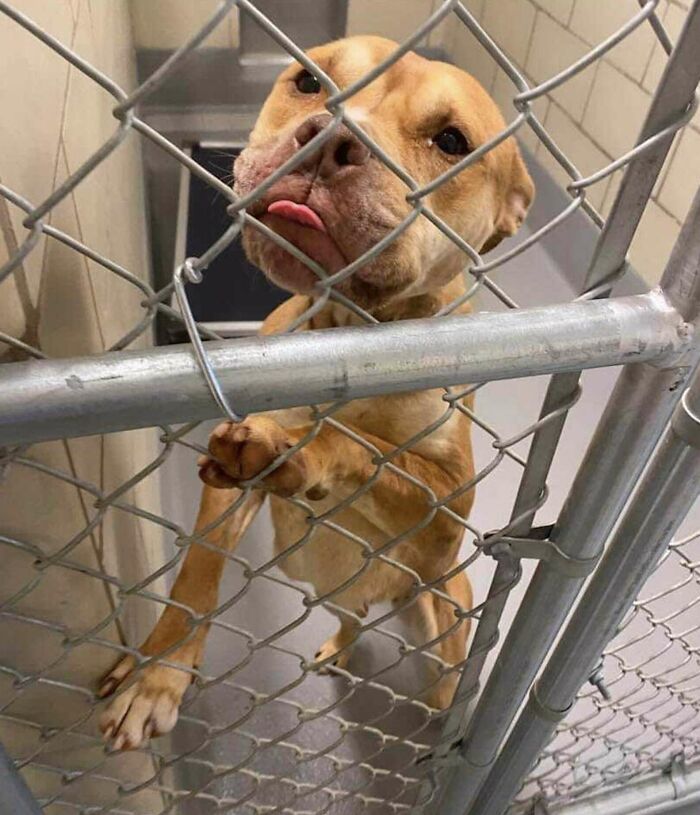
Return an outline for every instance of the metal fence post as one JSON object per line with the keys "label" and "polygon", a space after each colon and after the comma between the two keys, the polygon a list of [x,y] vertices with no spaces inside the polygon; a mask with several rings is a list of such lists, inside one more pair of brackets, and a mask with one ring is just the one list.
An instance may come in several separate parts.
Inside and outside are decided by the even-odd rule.
{"label": "metal fence post", "polygon": [[[631,163],[624,177],[613,208],[602,233],[583,290],[599,298],[608,296],[620,270],[652,189],[674,137],[670,134]],[[535,512],[526,513],[530,507],[536,511],[568,412],[565,406],[574,403],[580,374],[571,371],[552,377],[539,419],[552,414],[552,420],[544,422],[533,438],[527,464],[510,520],[517,521],[513,533],[525,535],[531,527]],[[700,78],[700,63],[696,46],[700,30],[700,3],[695,2],[690,9],[686,23],[660,82],[638,140],[638,144],[659,132],[668,122],[680,117],[692,98]],[[456,714],[463,714],[466,703],[478,691],[478,680],[486,655],[498,637],[500,619],[511,588],[517,581],[517,566],[506,553],[498,562],[484,613],[479,623],[457,695],[463,702],[447,721],[445,727],[446,738],[458,738],[464,730],[464,723]],[[513,676],[510,693],[495,703],[500,709],[501,728],[480,733],[484,752],[490,759],[479,769],[471,768],[466,788],[462,793],[469,800],[475,795],[499,746],[552,642],[553,633],[532,656],[527,670]],[[640,392],[641,405],[656,387],[638,383],[652,374],[642,367],[631,366],[621,374],[616,392],[624,393],[633,381]],[[659,424],[655,425],[656,440],[675,403],[671,401],[658,409]],[[473,718],[464,741],[476,726]],[[657,396],[665,389],[659,378]],[[479,709],[488,702],[482,700]]]}
{"label": "metal fence post", "polygon": [[675,410],[671,426],[667,430],[619,526],[601,563],[538,681],[531,690],[530,697],[470,811],[471,815],[500,815],[508,805],[530,767],[572,705],[577,692],[587,679],[606,645],[642,587],[647,577],[700,492],[700,380],[697,376]]}
{"label": "metal fence post", "polygon": [[[682,393],[683,387],[695,363],[695,358],[678,367],[663,369],[644,364],[624,366],[551,537],[568,557],[590,561],[599,555]],[[498,748],[585,579],[561,574],[553,563],[542,562],[534,575],[459,748],[465,764],[454,771],[446,786],[442,802],[445,812],[467,812],[485,782],[498,755]],[[662,289],[669,300],[689,323],[696,323],[700,307],[700,196],[698,192],[662,280]]]}

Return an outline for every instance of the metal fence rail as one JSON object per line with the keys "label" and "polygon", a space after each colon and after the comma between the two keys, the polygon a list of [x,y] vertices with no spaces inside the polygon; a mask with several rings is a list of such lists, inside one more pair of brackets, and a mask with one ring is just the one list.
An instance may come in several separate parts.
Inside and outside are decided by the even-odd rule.
{"label": "metal fence rail", "polygon": [[[0,467],[8,481],[23,478],[38,492],[56,482],[76,488],[85,517],[69,539],[59,541],[0,528],[0,550],[12,560],[11,579],[0,580],[0,620],[20,646],[0,651],[0,734],[46,813],[272,813],[435,812],[495,815],[508,805],[539,749],[542,758],[512,805],[520,813],[540,799],[558,805],[652,771],[697,754],[697,698],[692,674],[656,673],[627,650],[660,636],[659,649],[680,648],[678,666],[697,665],[696,642],[653,606],[660,598],[641,596],[607,649],[604,670],[612,699],[605,703],[587,693],[544,746],[591,667],[586,661],[559,686],[572,637],[616,580],[626,581],[623,596],[631,602],[645,574],[613,560],[622,550],[620,535],[636,536],[646,565],[661,554],[675,522],[690,505],[697,488],[696,393],[666,433],[647,477],[665,481],[669,501],[650,519],[647,479],[537,686],[532,684],[586,576],[593,568],[697,361],[699,206],[696,202],[660,290],[644,296],[603,301],[625,268],[624,257],[674,134],[692,116],[699,69],[700,4],[694,3],[635,148],[585,178],[537,120],[532,103],[573,78],[641,25],[651,25],[667,52],[671,46],[656,15],[659,0],[647,0],[621,29],[556,76],[533,88],[462,2],[447,0],[382,65],[342,90],[249,0],[224,0],[208,21],[139,87],[130,93],[4,0],[0,10],[115,98],[113,135],[42,202],[0,184],[0,196],[25,213],[26,238],[0,270],[0,288],[45,237],[83,255],[142,294],[142,318],[101,357],[49,361],[41,348],[0,330],[0,341],[26,361],[9,363],[0,373]],[[329,426],[373,454],[376,471],[368,483],[333,509],[319,514],[307,500],[290,499],[307,513],[307,529],[293,549],[304,546],[316,528],[332,529],[342,540],[411,574],[415,589],[397,608],[356,623],[380,640],[389,658],[358,673],[338,667],[335,678],[321,676],[305,641],[308,620],[319,610],[337,611],[336,590],[320,597],[281,575],[273,558],[226,553],[237,587],[205,616],[187,609],[192,633],[205,624],[230,649],[226,663],[191,669],[194,684],[175,732],[126,757],[104,748],[96,732],[96,679],[74,670],[83,654],[141,655],[120,626],[136,609],[181,608],[164,589],[192,542],[211,548],[202,531],[193,533],[138,491],[176,469],[191,468],[204,440],[194,422],[217,415],[235,419],[249,411],[317,404],[309,438]],[[138,108],[237,7],[321,81],[330,123],[252,192],[241,198],[145,121]],[[513,83],[516,117],[501,133],[422,187],[351,118],[345,103],[444,22],[467,26]],[[231,225],[208,251],[177,268],[170,284],[158,291],[137,274],[47,222],[50,212],[132,134],[149,140],[228,200]],[[333,136],[342,123],[404,183],[411,212],[385,239],[333,276],[247,212],[249,204]],[[571,177],[570,202],[558,216],[493,259],[483,258],[430,209],[430,194],[507,138],[529,128]],[[184,284],[199,282],[212,259],[236,239],[244,223],[254,227],[306,264],[319,277],[316,302],[287,327],[287,337],[225,341],[194,322]],[[426,218],[464,252],[467,293],[426,323],[382,326],[335,287],[384,250],[419,218]],[[458,494],[492,482],[494,473],[509,466],[523,479],[513,510],[490,535],[397,465],[398,458],[460,413],[470,418],[490,457]],[[584,291],[572,304],[521,309],[507,290],[509,264],[580,210],[602,231]],[[535,514],[548,498],[546,480],[567,412],[578,398],[582,368],[625,365],[555,529],[530,540]],[[467,540],[451,577],[490,555],[497,563],[488,597],[467,611],[392,556],[396,546],[440,515],[463,527]],[[444,413],[398,448],[384,455],[342,422],[342,409],[351,398],[428,387],[444,389]],[[159,450],[151,462],[105,488],[45,456],[36,442],[153,426]],[[387,470],[408,481],[428,498],[430,515],[378,548],[343,527],[335,518]],[[453,603],[456,625],[468,618],[479,622],[465,662],[448,666],[433,649],[448,632],[414,643],[387,624],[424,593]],[[498,379],[555,372],[540,414],[515,433],[501,430],[466,399]],[[104,544],[103,527],[125,517],[157,530],[163,539],[163,556],[152,572],[126,576]],[[109,609],[72,626],[34,599],[53,582],[103,586]],[[474,713],[465,715],[496,641],[506,599],[520,577],[519,558],[531,552],[542,561]],[[434,711],[422,699],[423,687],[396,688],[394,673],[403,667],[462,676],[451,709]],[[185,323],[191,343],[185,348],[132,351],[130,345],[150,331],[159,312]],[[291,333],[330,301],[340,304],[369,325],[316,335]],[[236,622],[236,611],[265,591],[287,596],[287,616],[248,630]],[[687,575],[662,596],[674,599],[697,579],[695,537],[671,545],[658,568],[672,561]],[[588,187],[624,167],[625,176],[607,223],[587,200]],[[621,603],[606,614],[606,627],[587,637],[589,662],[595,661],[625,609]],[[450,316],[465,301],[483,296],[502,310],[496,315]],[[507,742],[503,741],[530,687],[538,687]],[[672,739],[652,714],[679,716]],[[38,659],[20,647],[25,636],[46,645]],[[226,722],[212,716],[213,699],[225,700]],[[338,351],[332,360],[319,353],[323,341]],[[383,362],[370,376],[365,361]],[[86,558],[85,547],[94,545],[99,556]],[[651,629],[637,634],[641,618]]]}

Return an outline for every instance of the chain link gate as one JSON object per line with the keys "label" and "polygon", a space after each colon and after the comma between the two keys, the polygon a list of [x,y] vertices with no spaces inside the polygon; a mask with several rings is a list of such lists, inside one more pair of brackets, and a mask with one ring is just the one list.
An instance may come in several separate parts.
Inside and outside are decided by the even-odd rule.
{"label": "chain link gate", "polygon": [[[2,740],[47,813],[234,813],[470,812],[476,815],[530,811],[535,805],[570,807],[572,799],[665,769],[677,780],[698,751],[697,643],[692,630],[673,627],[679,613],[654,604],[683,590],[684,611],[697,603],[697,539],[693,537],[661,549],[697,493],[697,393],[676,407],[698,356],[692,330],[697,322],[700,206],[696,201],[658,293],[604,301],[625,269],[625,255],[674,134],[695,112],[694,93],[700,73],[700,5],[694,3],[634,150],[584,178],[537,119],[531,104],[578,74],[641,25],[651,25],[668,53],[671,45],[655,13],[659,0],[640,3],[640,13],[579,61],[534,88],[461,2],[445,1],[385,63],[342,91],[249,0],[224,0],[206,25],[131,94],[3,0],[1,11],[115,97],[113,136],[42,203],[0,184],[0,196],[25,213],[26,237],[0,271],[0,288],[46,236],[85,256],[142,294],[143,318],[111,346],[108,357],[48,361],[41,348],[3,332],[0,340],[30,362],[10,363],[1,374],[0,431],[5,481],[31,477],[34,490],[59,481],[79,492],[86,522],[68,540],[28,539],[3,528],[0,543],[10,566],[3,584],[0,617],[14,641],[0,659]],[[492,443],[491,458],[459,492],[471,490],[506,464],[522,472],[513,514],[493,534],[476,527],[418,481],[432,509],[419,528],[442,514],[463,527],[471,542],[453,573],[465,571],[479,558],[494,557],[496,566],[488,597],[471,610],[461,610],[437,584],[424,584],[414,571],[407,607],[425,592],[452,604],[457,626],[467,617],[479,621],[464,665],[448,666],[432,650],[438,640],[415,644],[387,625],[398,609],[357,623],[391,651],[390,662],[358,676],[341,667],[334,678],[320,676],[303,638],[294,639],[316,608],[336,609],[331,595],[318,597],[280,575],[275,562],[226,553],[240,582],[211,615],[188,611],[192,630],[208,624],[230,643],[230,661],[214,675],[193,668],[194,683],[175,731],[128,756],[106,750],[96,732],[96,676],[76,675],[75,661],[82,653],[138,656],[137,645],[119,626],[135,615],[176,605],[165,588],[191,542],[212,546],[171,519],[139,488],[172,466],[192,468],[202,447],[196,421],[297,405],[315,405],[314,433],[329,425],[371,451],[377,471],[412,479],[393,460],[460,412]],[[416,218],[427,218],[465,252],[467,294],[419,331],[403,323],[335,331],[332,359],[309,332],[293,333],[310,314],[299,315],[281,338],[218,342],[215,333],[194,324],[184,284],[194,282],[248,222],[313,269],[320,279],[315,311],[335,300],[369,324],[377,321],[333,288],[397,238]],[[140,117],[137,108],[237,6],[323,83],[333,121],[253,192],[241,199]],[[422,188],[348,116],[344,103],[443,22],[467,26],[513,83],[516,116],[503,132]],[[149,140],[230,201],[231,226],[203,256],[186,260],[165,288],[157,292],[144,279],[51,224],[49,213],[134,131]],[[342,122],[405,183],[412,213],[376,247],[332,276],[245,211],[249,203],[328,139]],[[425,202],[434,190],[520,129],[529,127],[571,177],[571,202],[559,215],[493,260],[484,259],[434,214]],[[570,304],[522,310],[493,275],[580,209],[602,231],[582,295]],[[578,400],[580,370],[605,365],[625,365],[555,528],[533,529],[534,515],[547,499],[547,475],[568,410]],[[351,398],[427,387],[444,388],[445,413],[402,446],[384,456],[335,417]],[[36,454],[35,442],[154,427],[158,455],[108,490]],[[538,420],[506,436],[464,399],[486,388],[491,380],[554,373]],[[101,531],[116,515],[156,528],[163,537],[163,556],[151,571],[135,576],[104,548]],[[72,621],[32,598],[66,574],[104,589],[107,611]],[[420,700],[422,688],[395,689],[392,670],[406,664],[461,675],[452,708],[438,712]],[[677,565],[666,592],[637,600],[604,653],[608,701],[586,690],[569,714],[569,706],[659,556],[661,570]],[[542,560],[483,690],[479,684],[509,593],[519,580],[521,557]],[[252,632],[236,624],[235,612],[262,585],[289,595],[289,616]],[[301,499],[292,499],[310,515],[301,547],[319,524],[363,549],[366,561],[381,558],[406,571],[390,553],[414,528],[376,549]],[[129,352],[134,340],[148,333],[158,312],[184,322],[192,344],[181,348]],[[607,222],[588,202],[587,188],[623,167],[626,174]],[[679,648],[678,666],[689,673],[655,672],[645,642],[663,636],[656,649]],[[497,314],[450,316],[456,307],[486,291],[504,309]],[[279,686],[260,673],[261,656],[294,663],[297,676]],[[661,435],[648,475],[613,536],[603,564],[597,560]],[[226,702],[227,722],[209,717],[206,701],[218,695]],[[563,624],[586,576],[597,570],[566,629]],[[43,644],[38,659],[25,657],[30,637]],[[382,363],[381,382],[366,373],[378,358]],[[649,711],[679,718],[664,726]],[[648,492],[660,491],[666,503],[653,504]],[[518,794],[523,779],[539,753],[538,764]],[[561,640],[545,665],[551,645],[562,630]],[[517,446],[531,438],[526,458]]]}

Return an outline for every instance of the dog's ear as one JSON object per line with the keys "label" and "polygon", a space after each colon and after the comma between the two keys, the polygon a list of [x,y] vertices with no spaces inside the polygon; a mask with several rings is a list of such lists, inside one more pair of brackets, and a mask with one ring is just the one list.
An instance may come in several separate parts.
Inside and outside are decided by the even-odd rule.
{"label": "dog's ear", "polygon": [[511,150],[509,166],[503,184],[503,192],[500,209],[496,218],[494,231],[484,244],[481,250],[482,254],[496,247],[504,238],[514,235],[520,227],[534,198],[535,188],[516,145],[511,142]]}

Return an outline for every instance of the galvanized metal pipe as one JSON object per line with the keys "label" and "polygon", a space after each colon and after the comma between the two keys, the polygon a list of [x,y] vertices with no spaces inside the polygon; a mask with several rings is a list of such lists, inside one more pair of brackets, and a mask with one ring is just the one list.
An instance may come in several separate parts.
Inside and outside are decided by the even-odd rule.
{"label": "galvanized metal pipe", "polygon": [[612,636],[675,532],[700,493],[700,382],[697,378],[676,409],[671,426],[667,430],[601,562],[576,609],[493,767],[490,775],[470,811],[470,815],[502,815],[526,774],[555,731],[558,722],[573,704],[576,694],[591,673],[603,649]]}
{"label": "galvanized metal pipe", "polygon": [[[471,807],[482,785],[488,782],[501,743],[530,687],[583,583],[583,578],[565,577],[545,562],[538,566],[512,624],[470,721],[460,750],[465,765],[456,768],[445,788],[438,812],[472,813]],[[580,519],[588,524],[587,535],[571,538],[566,527],[560,524],[557,545],[573,557],[590,557],[600,551],[634,486],[648,457],[658,440],[679,398],[678,383],[683,381],[684,372],[675,369],[663,371],[644,364],[626,366],[621,373],[570,493],[572,503],[579,497],[582,503],[591,489],[599,502],[594,512],[572,517],[574,523]]]}
{"label": "galvanized metal pipe", "polygon": [[[612,209],[608,217],[586,276],[582,292],[595,292],[596,297],[607,297],[618,272],[622,268],[634,234],[672,143],[674,135],[670,134],[632,161],[624,175]],[[700,3],[695,2],[690,9],[684,26],[658,87],[637,141],[639,145],[683,116],[693,99],[700,76],[700,50],[696,47],[700,34]],[[538,430],[533,437],[512,517],[517,518],[522,510],[535,505],[544,487],[568,413],[564,412]],[[478,625],[469,658],[476,661],[475,667],[466,671],[457,693],[470,692],[483,665],[485,648],[498,637],[499,620],[508,598],[514,567],[510,558],[504,556],[498,562],[489,594],[489,605]],[[485,751],[493,758],[523,698],[546,651],[544,644],[556,630],[556,622],[549,631],[542,632],[543,647],[532,654],[527,673],[517,677],[517,687],[505,690],[506,696],[484,695],[479,703],[479,710],[491,705],[495,715],[500,714],[501,728],[483,730],[479,735]],[[456,812],[461,812],[474,797],[488,770],[486,766],[478,770],[472,765],[467,779],[461,776],[459,769],[451,770],[453,778],[446,785],[446,799],[452,802]],[[567,404],[577,391],[580,376],[578,372],[565,372],[552,377],[545,399],[542,414],[547,413],[547,406]],[[658,394],[664,386],[660,378],[657,384],[640,385],[640,393]],[[453,715],[445,726],[448,733],[460,733],[466,726],[457,724]],[[674,400],[671,396],[664,408],[659,406],[659,421],[668,416]],[[648,453],[648,446],[640,439],[640,446],[629,451],[632,455]],[[525,535],[531,525],[531,517],[517,532]],[[572,601],[578,586],[569,593]],[[467,735],[475,733],[470,723]],[[628,475],[634,476],[637,469],[633,468]],[[677,274],[679,284],[683,275]]]}
{"label": "galvanized metal pipe", "polygon": [[636,782],[632,781],[624,786],[602,792],[592,797],[572,803],[558,805],[548,808],[549,815],[670,815],[678,808],[683,808],[684,813],[691,811],[690,806],[695,805],[693,812],[700,811],[700,764],[696,763],[688,766],[678,763],[669,773],[661,773],[651,778]]}
{"label": "galvanized metal pipe", "polygon": [[[526,376],[645,360],[668,361],[691,346],[688,326],[659,291],[607,301],[575,303],[513,311],[301,333],[276,337],[259,337],[207,343],[208,354],[224,393],[239,414],[424,388]],[[8,364],[0,368],[0,444],[15,444],[211,418],[220,414],[188,345],[67,360],[45,360]]]}
{"label": "galvanized metal pipe", "polygon": [[[586,454],[552,535],[561,550],[572,558],[591,558],[600,553],[678,401],[691,370],[687,365],[663,370],[642,364],[625,366],[620,376]],[[583,578],[565,576],[544,561],[537,568],[465,733],[461,748],[465,766],[454,771],[445,789],[441,811],[468,812],[482,785],[497,783],[492,772],[499,748],[583,583]],[[696,323],[700,299],[700,198],[697,194],[662,280],[662,288],[686,318]]]}

